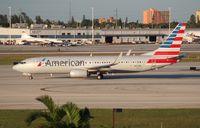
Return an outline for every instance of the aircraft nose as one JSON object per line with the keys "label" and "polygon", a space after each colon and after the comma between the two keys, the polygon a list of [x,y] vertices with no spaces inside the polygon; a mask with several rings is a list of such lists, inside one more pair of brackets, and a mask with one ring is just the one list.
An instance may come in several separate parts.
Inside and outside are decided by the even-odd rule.
{"label": "aircraft nose", "polygon": [[13,70],[21,72],[20,68],[20,64],[15,64],[12,68]]}
{"label": "aircraft nose", "polygon": [[17,71],[18,67],[18,65],[17,64],[13,66],[12,69]]}

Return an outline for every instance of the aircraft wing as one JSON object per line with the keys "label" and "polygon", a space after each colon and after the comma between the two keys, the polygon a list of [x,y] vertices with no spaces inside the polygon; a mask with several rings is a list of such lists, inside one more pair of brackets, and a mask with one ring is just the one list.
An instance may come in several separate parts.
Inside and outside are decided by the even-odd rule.
{"label": "aircraft wing", "polygon": [[180,60],[185,57],[186,57],[186,54],[182,54],[177,56],[166,58],[169,59],[173,59]]}
{"label": "aircraft wing", "polygon": [[171,57],[177,59],[181,59],[187,56],[185,55],[187,54],[182,54],[180,55],[175,57]]}
{"label": "aircraft wing", "polygon": [[123,53],[121,52],[114,62],[110,64],[101,65],[92,67],[90,67],[86,68],[90,71],[90,70],[94,71],[98,71],[107,69],[111,67],[112,66],[117,65],[120,61],[122,57]]}

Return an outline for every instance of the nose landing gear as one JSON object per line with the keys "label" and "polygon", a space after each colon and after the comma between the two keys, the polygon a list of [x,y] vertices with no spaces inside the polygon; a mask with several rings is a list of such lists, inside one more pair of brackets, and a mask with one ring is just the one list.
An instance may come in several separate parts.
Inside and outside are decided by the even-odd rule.
{"label": "nose landing gear", "polygon": [[28,76],[29,80],[32,80],[33,78],[32,74],[28,73],[23,73],[24,76]]}

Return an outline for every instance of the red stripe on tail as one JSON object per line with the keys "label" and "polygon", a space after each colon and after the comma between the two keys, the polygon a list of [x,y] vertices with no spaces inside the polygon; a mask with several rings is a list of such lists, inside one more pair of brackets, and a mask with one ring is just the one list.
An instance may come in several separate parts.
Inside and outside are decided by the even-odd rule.
{"label": "red stripe on tail", "polygon": [[173,40],[176,41],[182,41],[183,37],[177,37]]}
{"label": "red stripe on tail", "polygon": [[186,26],[186,23],[183,23],[182,26]]}
{"label": "red stripe on tail", "polygon": [[181,53],[178,51],[158,51],[153,54],[155,55],[179,55]]}
{"label": "red stripe on tail", "polygon": [[178,34],[184,34],[185,30],[179,30]]}
{"label": "red stripe on tail", "polygon": [[181,44],[173,44],[169,47],[172,48],[180,48],[181,46]]}

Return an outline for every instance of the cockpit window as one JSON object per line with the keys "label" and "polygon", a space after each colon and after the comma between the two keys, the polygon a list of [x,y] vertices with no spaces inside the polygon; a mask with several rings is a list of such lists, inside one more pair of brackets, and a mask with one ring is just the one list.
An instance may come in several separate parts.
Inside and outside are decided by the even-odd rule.
{"label": "cockpit window", "polygon": [[27,62],[20,62],[20,64],[25,64]]}
{"label": "cockpit window", "polygon": [[13,65],[21,64],[25,64],[27,62],[13,62]]}

